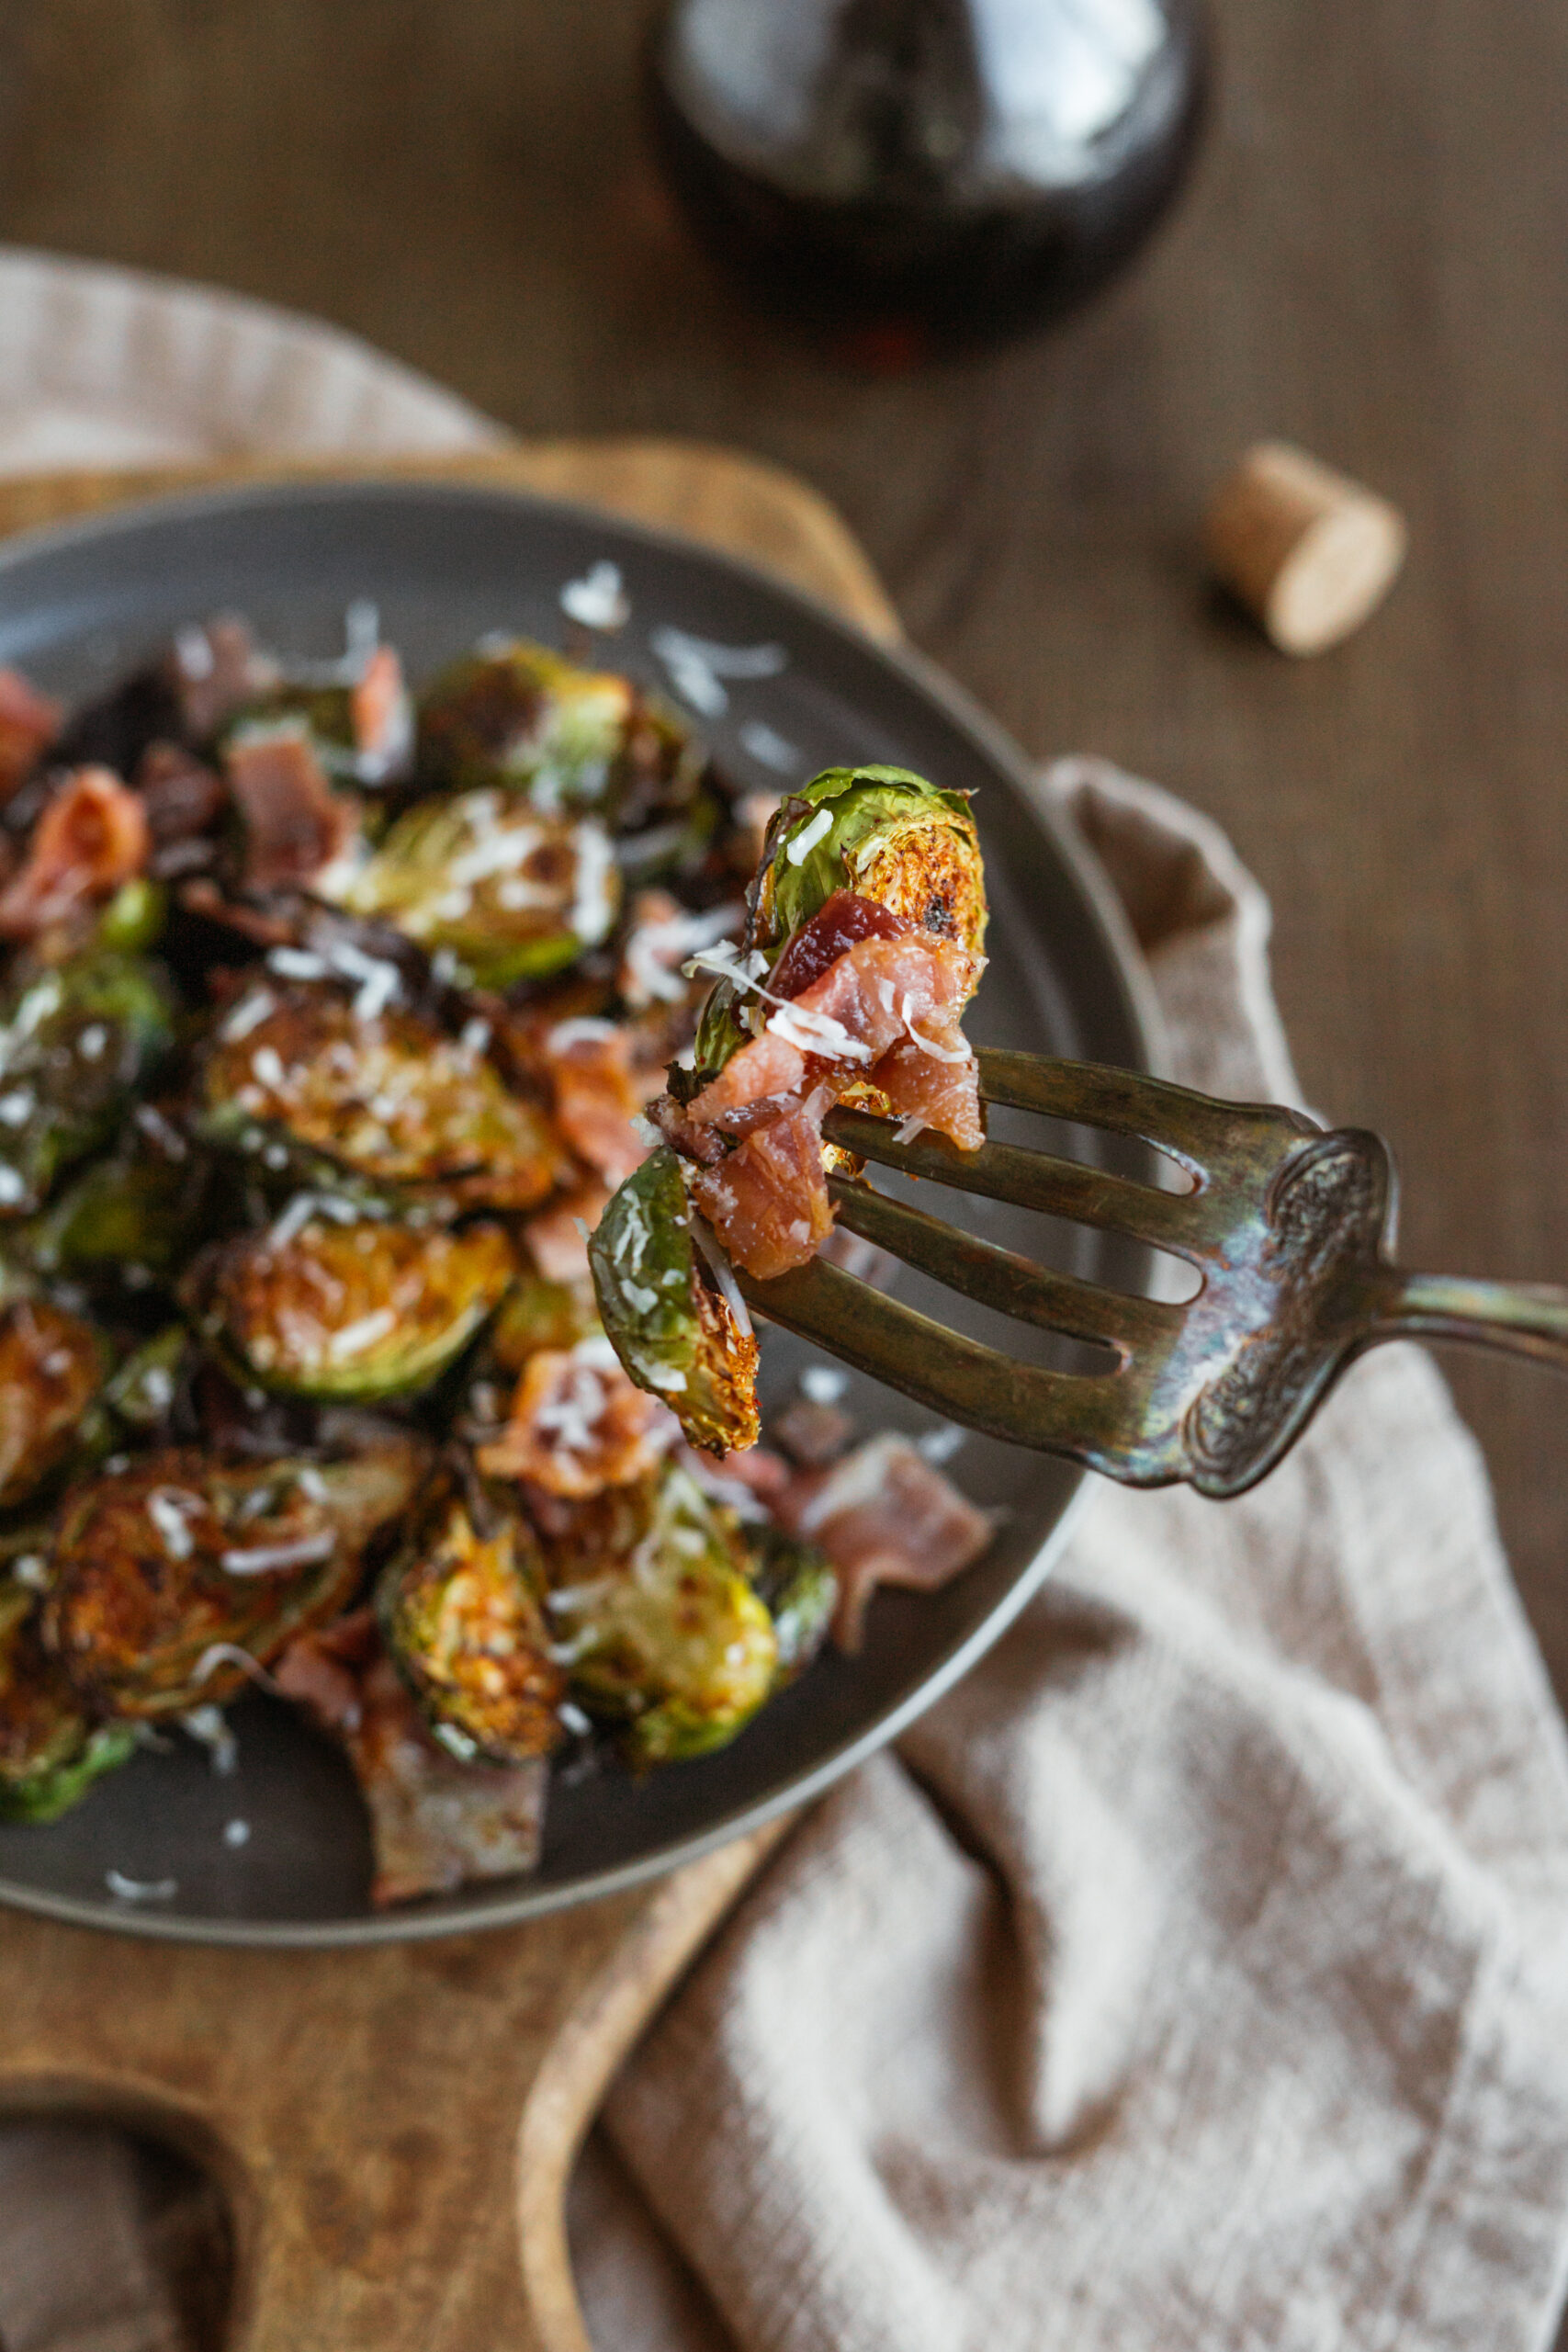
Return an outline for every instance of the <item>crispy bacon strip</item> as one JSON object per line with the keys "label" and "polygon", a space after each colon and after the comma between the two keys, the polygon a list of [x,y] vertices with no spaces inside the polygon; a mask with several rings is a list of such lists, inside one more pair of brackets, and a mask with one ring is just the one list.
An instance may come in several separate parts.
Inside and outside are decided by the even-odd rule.
{"label": "crispy bacon strip", "polygon": [[497,1442],[478,1450],[479,1465],[489,1476],[524,1479],[553,1495],[578,1500],[642,1478],[654,1468],[673,1440],[677,1426],[668,1408],[630,1382],[603,1341],[567,1351],[541,1350],[530,1358],[520,1379],[504,1432]]}
{"label": "crispy bacon strip", "polygon": [[970,1502],[907,1439],[887,1433],[870,1440],[826,1471],[807,1472],[793,1482],[773,1504],[774,1513],[788,1531],[819,1545],[840,1574],[840,1600],[832,1633],[840,1648],[858,1649],[867,1604],[877,1585],[890,1584],[923,1591],[936,1590],[979,1557],[990,1543],[995,1527],[991,1516]]}
{"label": "crispy bacon strip", "polygon": [[594,1180],[561,1195],[549,1208],[525,1218],[524,1231],[537,1272],[549,1281],[586,1283],[590,1281],[585,1236],[595,1228],[611,1195],[603,1184]]}
{"label": "crispy bacon strip", "polygon": [[8,800],[62,730],[62,706],[39,693],[18,671],[0,667],[0,805]]}
{"label": "crispy bacon strip", "polygon": [[381,1908],[423,1895],[451,1892],[465,1883],[530,1870],[537,1860],[549,1768],[542,1758],[511,1768],[458,1759],[434,1739],[381,1645],[370,1609],[363,1609],[320,1634],[302,1636],[285,1652],[274,1670],[277,1687],[344,1747],[370,1813],[374,1854],[371,1902]]}
{"label": "crispy bacon strip", "polygon": [[26,940],[64,919],[82,902],[106,898],[145,866],[152,841],[141,800],[106,768],[87,767],[78,770],[45,807],[35,826],[25,864],[0,896],[0,936]]}
{"label": "crispy bacon strip", "polygon": [[779,997],[758,1033],[681,1114],[667,1103],[653,1114],[671,1144],[700,1167],[692,1193],[734,1260],[758,1280],[771,1279],[810,1260],[831,1228],[832,1214],[821,1165],[821,1124],[829,1106],[859,1085],[879,1091],[901,1118],[912,1115],[969,1150],[983,1142],[976,1061],[959,1023],[976,976],[976,958],[956,943],[914,928],[875,903],[840,892],[784,948],[763,1002]]}
{"label": "crispy bacon strip", "polygon": [[632,1040],[626,1030],[602,1019],[585,1018],[561,1022],[547,1033],[542,1046],[553,1095],[556,1124],[576,1154],[613,1189],[640,1166],[649,1148],[631,1125],[642,1103],[632,1073]]}
{"label": "crispy bacon strip", "polygon": [[233,742],[225,753],[225,772],[246,828],[245,887],[255,890],[307,885],[344,850],[357,829],[358,812],[353,799],[334,792],[305,734],[283,730]]}

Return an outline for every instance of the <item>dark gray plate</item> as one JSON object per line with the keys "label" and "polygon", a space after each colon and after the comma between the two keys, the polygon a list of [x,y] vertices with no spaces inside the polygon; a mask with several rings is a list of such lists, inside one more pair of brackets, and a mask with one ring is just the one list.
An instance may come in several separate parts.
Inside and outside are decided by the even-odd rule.
{"label": "dark gray plate", "polygon": [[[279,648],[309,655],[338,650],[344,605],[369,596],[417,678],[490,628],[561,639],[560,589],[605,558],[620,567],[633,613],[615,658],[670,690],[658,632],[671,628],[732,648],[771,647],[699,721],[731,771],[773,790],[829,764],[884,760],[976,790],[993,906],[992,960],[970,1027],[979,1040],[1146,1068],[1156,1051],[1147,984],[1102,876],[1031,802],[1021,755],[951,684],[913,655],[881,650],[773,579],[686,543],[570,508],[487,491],[364,484],[253,490],[160,503],[14,541],[0,548],[0,662],[18,662],[48,688],[74,696],[107,682],[186,621],[225,606],[244,610]],[[938,1596],[879,1595],[860,1657],[824,1658],[725,1752],[634,1781],[612,1767],[556,1786],[538,1872],[380,1917],[367,1908],[368,1834],[343,1761],[281,1706],[253,1697],[233,1710],[240,1762],[222,1779],[189,1744],[139,1758],[56,1826],[0,1827],[0,1899],[68,1919],[145,1934],[254,1943],[329,1944],[423,1936],[512,1921],[657,1873],[813,1794],[894,1735],[966,1668],[1022,1604],[1062,1540],[1082,1477],[1065,1464],[966,1438],[951,1458],[952,1476],[1003,1517],[993,1550]],[[1140,1262],[1110,1240],[949,1195],[954,1215],[1015,1247],[1033,1248],[1082,1273],[1142,1287]],[[928,1417],[871,1384],[853,1383],[848,1400],[863,1425],[937,1433]],[[789,1393],[809,1352],[777,1332],[766,1347],[764,1396]],[[155,1901],[126,1901],[108,1893],[107,1872],[177,1890]],[[984,1336],[987,1319],[934,1293],[924,1302]],[[922,1283],[906,1279],[899,1294],[921,1302]],[[243,1844],[225,1840],[233,1822],[248,1825]]]}

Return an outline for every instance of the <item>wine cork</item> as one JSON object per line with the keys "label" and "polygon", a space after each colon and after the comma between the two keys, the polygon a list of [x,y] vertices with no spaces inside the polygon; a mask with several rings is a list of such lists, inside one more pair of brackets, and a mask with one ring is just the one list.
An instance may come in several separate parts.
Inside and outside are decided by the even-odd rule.
{"label": "wine cork", "polygon": [[1391,503],[1287,443],[1263,441],[1249,449],[1218,492],[1207,517],[1204,546],[1214,571],[1253,614],[1278,648],[1295,656],[1314,653],[1341,641],[1366,619],[1389,591],[1403,563],[1407,539],[1404,519]]}

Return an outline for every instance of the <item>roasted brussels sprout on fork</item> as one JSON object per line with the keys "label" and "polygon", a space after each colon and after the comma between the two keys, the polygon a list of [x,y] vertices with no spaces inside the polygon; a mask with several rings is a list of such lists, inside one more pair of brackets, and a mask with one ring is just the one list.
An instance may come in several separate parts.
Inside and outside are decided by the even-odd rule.
{"label": "roasted brussels sprout on fork", "polygon": [[[670,1093],[652,1114],[673,1148],[668,1163],[637,1170],[610,1204],[594,1243],[593,1265],[604,1325],[632,1379],[671,1402],[693,1443],[723,1448],[756,1442],[753,1367],[733,1329],[741,1308],[728,1261],[764,1283],[808,1261],[833,1227],[827,1172],[840,1164],[821,1128],[833,1102],[849,1099],[944,1132],[964,1149],[982,1141],[976,1062],[958,1023],[981,971],[986,908],[977,842],[965,800],[900,769],[829,770],[781,806],[770,828],[740,948],[700,951],[693,962],[720,975],[700,1021],[690,1067],[671,1069]],[[710,1234],[711,1283],[697,1276],[692,1241]]]}
{"label": "roasted brussels sprout on fork", "polygon": [[761,1431],[754,1385],[759,1351],[749,1315],[718,1250],[688,1197],[683,1164],[674,1152],[661,1147],[617,1191],[590,1240],[588,1252],[603,1326],[632,1379],[676,1410],[689,1442],[717,1453],[753,1446]]}

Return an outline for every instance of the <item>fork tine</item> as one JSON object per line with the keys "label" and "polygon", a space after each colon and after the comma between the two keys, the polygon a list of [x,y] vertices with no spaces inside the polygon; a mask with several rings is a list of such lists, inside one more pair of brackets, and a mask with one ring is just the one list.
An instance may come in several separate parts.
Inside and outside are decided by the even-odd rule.
{"label": "fork tine", "polygon": [[1017,1052],[981,1048],[976,1053],[981,1100],[1138,1137],[1201,1176],[1207,1172],[1215,1155],[1227,1154],[1256,1136],[1278,1137],[1281,1123],[1289,1123],[1304,1137],[1322,1131],[1303,1114],[1274,1106],[1218,1101],[1185,1088],[1114,1068]]}
{"label": "fork tine", "polygon": [[962,1295],[1021,1320],[1072,1338],[1114,1346],[1123,1357],[1133,1349],[1168,1342],[1181,1326],[1184,1308],[1100,1287],[1041,1265],[1021,1255],[959,1231],[921,1210],[896,1201],[864,1184],[834,1178],[829,1183],[840,1224]]}
{"label": "fork tine", "polygon": [[944,1137],[928,1132],[903,1145],[897,1140],[897,1130],[886,1120],[840,1106],[829,1114],[823,1131],[828,1139],[856,1156],[901,1172],[1098,1227],[1129,1234],[1200,1264],[1231,1222],[1224,1207],[1203,1193],[1168,1193],[1093,1167],[1010,1145],[987,1141],[976,1151],[963,1151]]}
{"label": "fork tine", "polygon": [[1071,1374],[1024,1364],[961,1336],[819,1259],[764,1283],[736,1269],[739,1288],[755,1312],[814,1342],[840,1360],[951,1419],[1016,1446],[1066,1455],[1138,1484],[1167,1484],[1180,1472],[1147,1452],[1130,1475],[1127,1452],[1128,1417],[1140,1415],[1139,1391],[1129,1391],[1124,1374]]}

